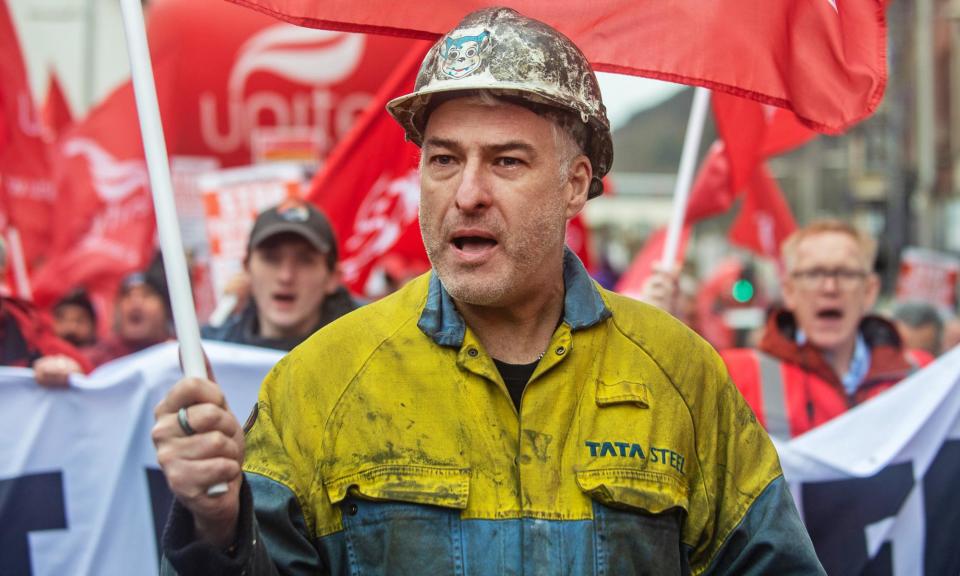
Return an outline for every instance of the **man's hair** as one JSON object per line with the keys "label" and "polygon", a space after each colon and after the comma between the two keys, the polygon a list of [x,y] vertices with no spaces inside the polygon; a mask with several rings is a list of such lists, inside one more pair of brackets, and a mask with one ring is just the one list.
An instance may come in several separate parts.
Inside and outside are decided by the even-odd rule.
{"label": "man's hair", "polygon": [[936,342],[938,349],[942,340],[944,324],[944,319],[940,311],[933,305],[927,302],[913,300],[899,303],[895,308],[893,314],[894,319],[912,328],[919,328],[928,325],[935,326]]}
{"label": "man's hair", "polygon": [[53,309],[55,314],[59,314],[62,309],[68,306],[73,306],[82,309],[89,317],[92,323],[96,326],[97,318],[97,314],[94,306],[89,296],[84,289],[78,288],[71,291],[62,298],[55,304]]}
{"label": "man's hair", "polygon": [[566,179],[569,175],[573,160],[585,152],[588,135],[587,125],[574,113],[548,105],[541,105],[522,98],[496,94],[486,90],[471,90],[460,93],[436,96],[430,104],[428,115],[442,103],[460,97],[473,98],[479,105],[492,107],[505,104],[513,104],[526,108],[550,121],[553,129],[554,142],[561,155],[559,177],[561,181]]}
{"label": "man's hair", "polygon": [[847,235],[856,242],[860,250],[863,263],[866,270],[872,273],[877,251],[877,243],[873,238],[846,222],[835,219],[823,219],[812,222],[794,232],[782,243],[781,252],[786,270],[791,271],[795,267],[797,253],[800,243],[804,240],[813,236],[826,233],[838,233]]}

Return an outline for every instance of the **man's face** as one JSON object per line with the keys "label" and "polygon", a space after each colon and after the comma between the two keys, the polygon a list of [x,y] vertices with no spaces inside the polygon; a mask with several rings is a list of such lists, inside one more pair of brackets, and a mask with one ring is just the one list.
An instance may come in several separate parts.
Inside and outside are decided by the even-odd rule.
{"label": "man's face", "polygon": [[485,105],[472,98],[458,98],[439,105],[426,124],[421,166],[420,227],[429,258],[445,288],[458,301],[479,306],[506,306],[536,294],[547,286],[562,281],[558,271],[561,265],[566,221],[582,209],[591,175],[589,160],[583,155],[576,156],[561,175],[565,160],[551,121],[514,104]]}
{"label": "man's face", "polygon": [[142,284],[138,284],[129,288],[120,298],[118,304],[118,313],[117,334],[122,340],[135,345],[151,344],[163,341],[169,338],[168,317],[164,299],[151,288]]}
{"label": "man's face", "polygon": [[95,340],[95,326],[93,320],[85,309],[80,306],[65,304],[56,308],[54,316],[54,330],[57,336],[75,346],[81,347],[91,345]]}
{"label": "man's face", "polygon": [[271,338],[302,336],[309,335],[319,321],[324,299],[338,288],[339,277],[328,268],[326,256],[301,237],[293,234],[280,234],[266,240],[253,250],[247,262],[247,270],[250,276],[251,292],[257,307],[261,336]]}
{"label": "man's face", "polygon": [[828,352],[839,351],[854,344],[860,320],[874,305],[879,289],[879,280],[866,268],[864,255],[855,239],[846,234],[838,232],[824,232],[804,238],[798,245],[795,258],[784,282],[784,298],[788,309],[795,315],[798,325],[812,344]]}

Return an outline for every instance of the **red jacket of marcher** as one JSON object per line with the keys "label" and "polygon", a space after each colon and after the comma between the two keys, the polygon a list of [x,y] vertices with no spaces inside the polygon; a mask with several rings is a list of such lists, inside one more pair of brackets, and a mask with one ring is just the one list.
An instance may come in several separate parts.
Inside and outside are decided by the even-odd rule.
{"label": "red jacket of marcher", "polygon": [[9,297],[0,297],[0,365],[30,367],[40,357],[59,354],[67,356],[76,361],[85,373],[89,373],[93,366],[82,353],[69,343],[57,337],[49,320],[44,316],[29,302]]}
{"label": "red jacket of marcher", "polygon": [[135,343],[126,341],[121,339],[114,334],[113,334],[102,340],[92,347],[86,350],[87,357],[94,367],[98,367],[106,363],[125,356],[138,352],[156,344],[167,341],[166,337],[162,340]]}
{"label": "red jacket of marcher", "polygon": [[933,360],[926,352],[905,349],[893,324],[881,317],[867,316],[861,321],[859,329],[871,352],[870,368],[864,380],[852,396],[847,393],[837,375],[817,348],[808,342],[802,345],[795,343],[796,323],[792,313],[781,310],[771,314],[758,350],[746,349],[732,349],[721,352],[733,381],[771,436],[782,438],[795,437],[844,413],[851,408],[885,391],[917,369]]}

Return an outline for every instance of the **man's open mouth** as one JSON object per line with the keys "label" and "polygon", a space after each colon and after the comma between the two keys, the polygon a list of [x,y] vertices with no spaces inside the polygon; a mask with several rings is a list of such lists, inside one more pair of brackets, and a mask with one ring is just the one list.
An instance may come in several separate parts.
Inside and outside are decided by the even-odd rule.
{"label": "man's open mouth", "polygon": [[843,318],[843,313],[842,309],[838,308],[825,308],[818,311],[816,315],[818,319],[835,320]]}
{"label": "man's open mouth", "polygon": [[495,247],[497,244],[496,240],[487,237],[473,236],[466,236],[456,237],[451,241],[457,249],[464,252],[469,253],[481,252],[488,249]]}
{"label": "man's open mouth", "polygon": [[273,299],[278,302],[285,303],[293,303],[295,300],[295,295],[288,293],[276,293],[273,295]]}

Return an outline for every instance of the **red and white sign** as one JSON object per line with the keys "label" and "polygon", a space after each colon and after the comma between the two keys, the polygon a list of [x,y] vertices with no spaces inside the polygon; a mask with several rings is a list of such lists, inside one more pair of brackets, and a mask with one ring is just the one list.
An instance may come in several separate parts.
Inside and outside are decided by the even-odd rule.
{"label": "red and white sign", "polygon": [[900,301],[916,300],[928,302],[950,312],[954,312],[957,301],[957,285],[960,278],[960,258],[932,250],[914,247],[907,247],[902,251],[900,270],[896,288],[896,298]]}
{"label": "red and white sign", "polygon": [[198,185],[203,194],[210,253],[210,278],[215,294],[219,296],[229,281],[242,270],[250,233],[257,215],[262,211],[272,207],[291,197],[299,198],[303,177],[302,169],[295,165],[272,164],[229,169],[206,174],[199,178]]}

